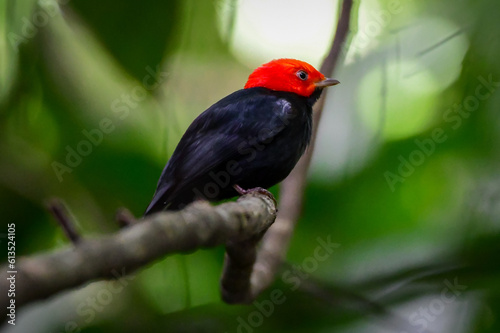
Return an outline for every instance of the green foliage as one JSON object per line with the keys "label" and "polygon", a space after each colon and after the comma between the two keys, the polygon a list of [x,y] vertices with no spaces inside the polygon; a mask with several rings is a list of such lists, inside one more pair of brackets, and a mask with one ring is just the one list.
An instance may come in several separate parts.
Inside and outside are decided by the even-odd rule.
{"label": "green foliage", "polygon": [[[500,7],[499,1],[356,1],[355,38],[350,39],[343,63],[334,76],[342,82],[327,99],[303,215],[293,238],[287,264],[274,285],[251,306],[228,306],[219,301],[218,280],[222,269],[223,249],[203,250],[189,255],[167,257],[137,272],[119,292],[100,281],[18,312],[19,324],[11,332],[236,332],[403,332],[424,332],[424,326],[435,332],[498,332],[500,328],[499,268],[498,259],[500,236],[499,119],[500,43],[497,20]],[[5,222],[0,237],[7,233],[6,223],[16,223],[17,257],[68,245],[59,228],[46,211],[45,201],[52,196],[62,197],[72,210],[83,235],[109,234],[119,228],[112,220],[116,209],[124,205],[139,217],[149,202],[162,169],[188,124],[209,105],[242,86],[250,70],[239,61],[228,44],[239,36],[237,31],[220,31],[222,13],[231,13],[230,23],[238,19],[238,1],[151,1],[133,2],[73,0],[21,1],[0,1],[0,214]],[[329,240],[338,245],[330,252],[320,245]],[[419,315],[419,307],[431,311],[432,320]],[[87,304],[89,297],[99,299],[98,308]],[[288,16],[285,7],[275,20]],[[297,24],[321,24],[325,22],[301,22],[298,16]],[[454,290],[447,284],[457,282]]]}

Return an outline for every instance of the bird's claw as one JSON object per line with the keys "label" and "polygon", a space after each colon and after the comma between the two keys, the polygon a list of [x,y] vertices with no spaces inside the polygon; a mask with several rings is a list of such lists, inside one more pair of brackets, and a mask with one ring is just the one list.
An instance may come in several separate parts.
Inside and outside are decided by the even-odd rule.
{"label": "bird's claw", "polygon": [[238,185],[236,184],[237,185],[233,185],[233,187],[240,195],[244,195],[254,193],[259,193],[265,195],[271,199],[277,207],[277,202],[274,196],[271,192],[266,189],[261,187],[257,187],[245,190]]}

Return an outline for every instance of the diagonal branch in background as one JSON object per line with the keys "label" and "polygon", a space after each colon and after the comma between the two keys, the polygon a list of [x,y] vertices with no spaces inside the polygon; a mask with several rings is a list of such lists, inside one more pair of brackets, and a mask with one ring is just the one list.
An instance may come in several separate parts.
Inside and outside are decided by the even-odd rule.
{"label": "diagonal branch in background", "polygon": [[[300,216],[303,203],[303,198],[308,170],[314,148],[318,127],[325,101],[325,93],[315,105],[313,117],[313,133],[310,146],[291,173],[281,184],[280,195],[279,214],[275,222],[265,235],[258,253],[251,280],[253,299],[273,283],[276,274],[285,258],[296,223]],[[349,30],[351,11],[353,4],[353,0],[344,0],[334,39],[329,52],[321,67],[321,72],[328,75],[333,73]]]}
{"label": "diagonal branch in background", "polygon": [[[239,198],[237,202],[231,202],[212,207],[208,202],[195,202],[179,212],[162,212],[143,219],[141,223],[130,225],[114,234],[98,238],[82,238],[72,247],[50,253],[21,258],[16,262],[16,295],[15,302],[16,308],[33,301],[46,298],[66,289],[73,288],[93,280],[105,278],[116,278],[116,272],[130,272],[168,254],[189,252],[201,248],[214,247],[218,245],[246,242],[245,240],[260,238],[276,218],[276,206],[269,196],[257,193],[252,193]],[[0,267],[0,290],[9,290],[8,269],[6,264]],[[6,311],[9,301],[6,292],[0,299],[3,318],[7,318]]]}

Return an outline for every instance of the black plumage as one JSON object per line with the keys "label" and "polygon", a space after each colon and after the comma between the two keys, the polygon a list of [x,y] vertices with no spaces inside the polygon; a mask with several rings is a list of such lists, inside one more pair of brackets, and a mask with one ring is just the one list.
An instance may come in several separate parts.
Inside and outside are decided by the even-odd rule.
{"label": "black plumage", "polygon": [[318,88],[308,97],[291,92],[277,91],[261,87],[255,87],[236,91],[214,104],[195,119],[186,131],[164,169],[159,180],[155,194],[144,215],[163,210],[177,210],[198,199],[217,201],[238,195],[232,185],[238,185],[245,190],[257,187],[268,188],[282,181],[291,171],[305,150],[311,138],[312,126],[312,106],[320,96],[322,88]]}

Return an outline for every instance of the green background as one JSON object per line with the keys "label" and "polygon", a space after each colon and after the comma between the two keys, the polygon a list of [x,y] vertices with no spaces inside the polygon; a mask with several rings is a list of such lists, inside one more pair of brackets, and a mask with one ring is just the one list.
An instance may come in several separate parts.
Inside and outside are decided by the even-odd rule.
{"label": "green background", "polygon": [[[16,327],[2,327],[7,332],[425,332],[499,332],[500,242],[500,135],[500,30],[498,26],[499,1],[381,1],[354,2],[352,33],[334,76],[342,82],[329,92],[305,198],[305,210],[293,237],[284,272],[253,306],[230,306],[220,302],[219,280],[223,259],[223,247],[162,259],[115,284],[100,281],[18,310]],[[209,105],[243,86],[252,68],[233,54],[234,22],[241,1],[62,1],[0,1],[0,215],[4,221],[0,246],[6,247],[7,223],[16,223],[16,248],[18,257],[69,246],[67,239],[47,211],[45,202],[52,197],[63,198],[76,218],[80,232],[87,237],[116,232],[115,211],[124,205],[139,217],[150,200],[163,167],[189,123]],[[319,238],[339,244],[326,258],[315,257]],[[286,278],[295,267],[307,272],[292,280]],[[68,151],[88,151],[85,156],[68,158]],[[275,16],[289,15],[285,5]],[[88,146],[86,133],[97,142]],[[221,25],[222,11],[228,21]],[[331,24],[338,18],[332,13]]]}

